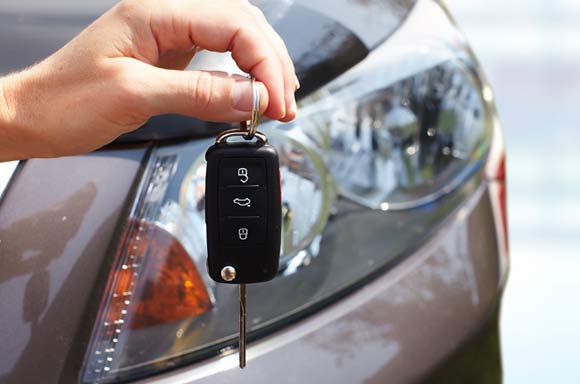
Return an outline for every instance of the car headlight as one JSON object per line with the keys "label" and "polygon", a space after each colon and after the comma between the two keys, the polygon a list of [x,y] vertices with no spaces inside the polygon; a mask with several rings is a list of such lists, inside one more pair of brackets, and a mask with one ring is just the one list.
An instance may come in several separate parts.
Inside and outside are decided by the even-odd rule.
{"label": "car headlight", "polygon": [[[447,215],[477,187],[492,135],[491,108],[474,64],[455,31],[440,39],[420,35],[408,25],[367,57],[364,61],[302,101],[299,118],[291,124],[266,123],[261,126],[280,153],[283,203],[283,229],[280,274],[273,282],[249,286],[248,337],[250,341],[325,305],[389,267],[398,258],[416,248]],[[236,343],[237,290],[234,286],[213,284],[205,270],[206,251],[204,217],[205,151],[213,140],[207,139],[153,147],[111,269],[85,360],[82,382],[109,382],[130,379],[217,354],[229,355]]]}

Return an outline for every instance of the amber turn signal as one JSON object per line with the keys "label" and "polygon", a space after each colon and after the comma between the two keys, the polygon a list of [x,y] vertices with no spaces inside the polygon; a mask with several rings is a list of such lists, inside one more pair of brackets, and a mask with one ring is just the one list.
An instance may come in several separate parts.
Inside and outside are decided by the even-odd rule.
{"label": "amber turn signal", "polygon": [[146,224],[149,228],[146,264],[140,274],[140,279],[135,298],[136,311],[131,323],[131,328],[140,328],[179,320],[196,316],[209,310],[212,304],[203,281],[193,261],[180,242],[165,230],[152,224]]}

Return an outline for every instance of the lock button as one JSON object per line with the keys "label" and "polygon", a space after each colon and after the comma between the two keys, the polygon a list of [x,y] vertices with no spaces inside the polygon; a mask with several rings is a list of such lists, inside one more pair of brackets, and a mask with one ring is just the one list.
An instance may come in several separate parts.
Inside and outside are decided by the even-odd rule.
{"label": "lock button", "polygon": [[259,244],[265,241],[267,228],[263,219],[258,217],[229,217],[221,220],[220,227],[222,231],[221,236],[225,244],[238,246]]}

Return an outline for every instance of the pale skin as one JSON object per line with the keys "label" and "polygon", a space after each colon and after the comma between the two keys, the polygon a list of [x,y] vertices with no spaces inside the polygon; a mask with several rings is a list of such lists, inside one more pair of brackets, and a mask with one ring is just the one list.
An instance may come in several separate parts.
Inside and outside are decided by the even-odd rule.
{"label": "pale skin", "polygon": [[62,48],[43,61],[20,72],[0,78],[0,161],[81,154],[97,149],[111,142],[120,135],[138,128],[152,116],[168,113],[177,113],[211,121],[233,122],[249,119],[252,102],[251,84],[247,78],[215,72],[183,71],[198,49],[220,52],[230,51],[239,68],[256,78],[261,97],[261,113],[274,120],[289,121],[296,117],[295,91],[299,86],[286,46],[258,9],[243,0],[123,0],[93,23]]}

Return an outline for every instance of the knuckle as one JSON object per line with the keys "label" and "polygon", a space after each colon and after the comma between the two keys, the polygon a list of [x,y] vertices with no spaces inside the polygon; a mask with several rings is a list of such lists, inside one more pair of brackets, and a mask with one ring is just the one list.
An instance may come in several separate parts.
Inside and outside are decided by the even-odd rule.
{"label": "knuckle", "polygon": [[248,67],[248,72],[252,73],[256,70],[263,68],[269,69],[273,69],[274,71],[272,72],[278,72],[276,64],[280,65],[278,64],[280,63],[273,62],[273,61],[270,56],[264,55],[259,55],[261,56],[257,56],[251,66]]}
{"label": "knuckle", "polygon": [[126,106],[135,109],[141,107],[140,98],[141,94],[137,86],[140,80],[136,77],[135,70],[125,65],[109,65],[104,68],[103,78],[108,79],[106,83],[109,88],[107,94],[111,96],[107,101],[119,106]]}
{"label": "knuckle", "polygon": [[254,5],[251,4],[250,3],[248,8],[251,15],[261,20],[266,20],[265,16],[261,9],[260,9]]}
{"label": "knuckle", "polygon": [[244,2],[239,8],[239,10],[244,16],[244,18],[249,19],[250,23],[256,25],[263,22],[267,22],[264,13],[257,7],[248,2]]}
{"label": "knuckle", "polygon": [[135,102],[139,94],[136,89],[133,77],[132,70],[122,68],[116,75],[115,82],[117,89],[118,94],[121,99],[130,102]]}
{"label": "knuckle", "polygon": [[130,13],[134,13],[138,12],[142,9],[150,4],[152,2],[149,0],[123,0],[118,3],[118,9],[125,12]]}
{"label": "knuckle", "polygon": [[190,85],[190,86],[193,91],[190,93],[194,96],[193,104],[199,108],[203,109],[207,108],[211,104],[213,91],[213,78],[211,74],[203,71],[194,76]]}
{"label": "knuckle", "polygon": [[120,2],[119,2],[116,8],[120,17],[126,17],[135,13],[137,9],[137,5],[135,1],[133,0],[124,0]]}
{"label": "knuckle", "polygon": [[140,1],[136,0],[124,0],[119,2],[115,8],[117,17],[126,24],[134,27],[142,23],[143,20],[146,19],[147,10],[151,8],[152,2],[148,0],[144,0]]}

